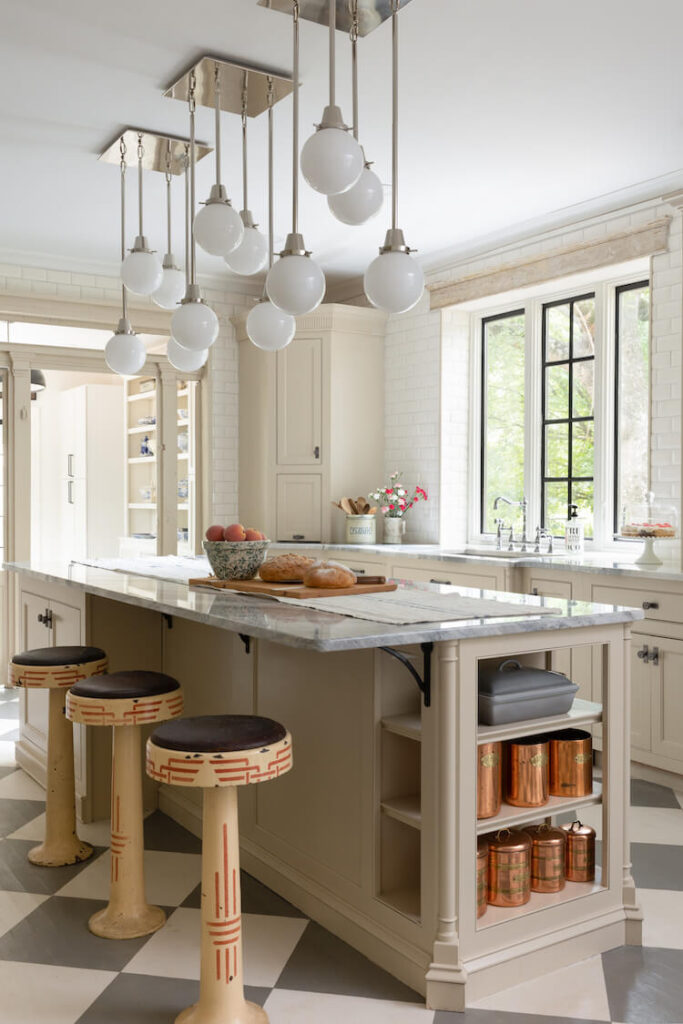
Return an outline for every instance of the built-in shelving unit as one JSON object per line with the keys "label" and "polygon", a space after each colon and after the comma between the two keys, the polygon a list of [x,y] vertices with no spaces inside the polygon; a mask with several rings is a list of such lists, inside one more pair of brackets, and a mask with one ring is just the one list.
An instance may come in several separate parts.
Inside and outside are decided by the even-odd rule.
{"label": "built-in shelving unit", "polygon": [[477,733],[477,742],[482,743],[507,740],[542,733],[561,730],[567,728],[578,728],[602,721],[602,706],[597,703],[575,698],[571,710],[565,714],[538,719],[525,720],[498,726],[491,726],[479,725]]}
{"label": "built-in shelving unit", "polygon": [[486,913],[479,920],[477,924],[477,930],[485,930],[517,919],[522,915],[532,914],[598,893],[604,890],[601,880],[602,874],[599,864],[596,868],[596,880],[592,882],[567,882],[564,889],[556,893],[532,893],[529,902],[521,907],[507,908],[488,905]]}
{"label": "built-in shelving unit", "polygon": [[512,828],[571,811],[577,810],[583,807],[601,803],[602,797],[602,783],[594,779],[592,794],[580,798],[562,797],[551,796],[546,804],[535,807],[519,807],[511,805],[503,801],[500,812],[496,816],[486,819],[478,819],[477,824],[477,834],[483,834],[495,832],[503,828]]}
{"label": "built-in shelving unit", "polygon": [[[155,377],[130,378],[125,384],[125,455],[126,459],[125,538],[134,538],[133,542],[139,546],[139,553],[151,553],[156,551],[156,539],[158,531],[158,502],[157,426],[159,414],[158,383]],[[143,454],[143,445],[146,437],[152,454]],[[140,423],[144,419],[153,419],[153,423]]]}

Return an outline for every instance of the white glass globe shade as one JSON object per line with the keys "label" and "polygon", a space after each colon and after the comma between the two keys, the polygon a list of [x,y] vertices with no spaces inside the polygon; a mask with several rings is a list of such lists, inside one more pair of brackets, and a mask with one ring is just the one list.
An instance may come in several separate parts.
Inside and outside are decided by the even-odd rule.
{"label": "white glass globe shade", "polygon": [[364,287],[366,296],[373,305],[390,313],[403,313],[414,307],[420,299],[424,290],[424,275],[421,267],[408,253],[390,251],[379,255],[367,268],[364,278]]}
{"label": "white glass globe shade", "polygon": [[238,212],[229,204],[222,202],[215,202],[204,205],[195,216],[194,229],[196,241],[207,253],[217,256],[225,256],[230,253],[241,243],[244,231],[243,222]]}
{"label": "white glass globe shade", "polygon": [[207,349],[214,343],[217,337],[219,328],[218,319],[214,311],[206,303],[191,301],[178,306],[172,317],[171,326],[173,337],[180,346],[194,352]]}
{"label": "white glass globe shade", "polygon": [[164,309],[170,310],[176,307],[182,299],[185,293],[185,273],[180,269],[173,267],[163,268],[162,282],[156,292],[152,295],[152,299],[155,304]]}
{"label": "white glass globe shade", "polygon": [[293,316],[277,308],[269,301],[262,301],[252,308],[247,316],[246,325],[247,334],[254,345],[261,349],[268,351],[276,351],[284,348],[293,340],[296,329],[296,322]]}
{"label": "white glass globe shade", "polygon": [[236,273],[245,276],[249,276],[257,273],[265,266],[268,256],[268,244],[266,236],[256,228],[251,226],[244,228],[243,239],[235,250],[225,257],[225,261],[229,268]]}
{"label": "white glass globe shade", "polygon": [[172,366],[178,370],[188,372],[199,370],[206,363],[209,353],[208,349],[190,350],[179,345],[175,338],[170,337],[167,348],[167,357]]}
{"label": "white glass globe shade", "polygon": [[325,290],[325,277],[320,267],[311,257],[299,255],[286,255],[277,260],[269,271],[266,281],[266,291],[271,302],[281,310],[294,316],[308,313],[315,309],[322,301]]}
{"label": "white glass globe shade", "polygon": [[347,191],[328,197],[328,205],[330,210],[337,219],[343,223],[350,225],[360,225],[366,222],[376,215],[382,207],[384,196],[383,186],[378,176],[369,167],[364,167],[360,177],[356,183]]}
{"label": "white glass globe shade", "polygon": [[139,295],[147,296],[152,294],[158,289],[162,282],[163,270],[161,262],[155,253],[134,250],[127,255],[121,265],[121,278],[123,283],[130,292]]}
{"label": "white glass globe shade", "polygon": [[115,333],[106,344],[104,352],[106,363],[113,372],[122,375],[135,375],[143,368],[146,358],[146,350],[144,344],[136,334]]}
{"label": "white glass globe shade", "polygon": [[360,177],[365,163],[362,149],[353,135],[339,128],[324,128],[318,130],[306,142],[301,153],[301,169],[304,177],[311,187],[322,194],[331,195],[343,192],[352,187]]}

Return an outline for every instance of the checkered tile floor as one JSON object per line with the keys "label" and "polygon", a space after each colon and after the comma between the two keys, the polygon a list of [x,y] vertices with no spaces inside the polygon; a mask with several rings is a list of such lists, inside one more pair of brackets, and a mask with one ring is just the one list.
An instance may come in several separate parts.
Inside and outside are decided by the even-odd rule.
{"label": "checkered tile floor", "polygon": [[[647,783],[634,781],[631,818],[634,872],[645,914],[644,948],[621,948],[481,1001],[463,1014],[427,1011],[421,998],[246,874],[242,879],[247,997],[265,1006],[272,1024],[567,1024],[574,1021],[620,1024],[683,1024],[683,794]],[[145,831],[147,896],[167,909],[167,926],[151,937],[117,943],[92,936],[85,925],[90,914],[104,905],[108,886],[108,822],[81,827],[81,835],[96,846],[94,858],[82,865],[53,869],[35,867],[26,860],[27,850],[42,837],[44,804],[42,790],[12,760],[19,701],[11,691],[0,691],[0,1024],[167,1024],[198,996],[200,841],[159,812],[147,818]]]}

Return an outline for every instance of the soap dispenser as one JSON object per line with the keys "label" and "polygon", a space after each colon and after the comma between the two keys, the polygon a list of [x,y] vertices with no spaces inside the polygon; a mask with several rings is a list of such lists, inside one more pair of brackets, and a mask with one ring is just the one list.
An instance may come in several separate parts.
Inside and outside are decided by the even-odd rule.
{"label": "soap dispenser", "polygon": [[575,504],[569,504],[569,517],[566,523],[565,532],[565,545],[567,553],[578,554],[584,552],[584,525],[578,514],[578,506]]}

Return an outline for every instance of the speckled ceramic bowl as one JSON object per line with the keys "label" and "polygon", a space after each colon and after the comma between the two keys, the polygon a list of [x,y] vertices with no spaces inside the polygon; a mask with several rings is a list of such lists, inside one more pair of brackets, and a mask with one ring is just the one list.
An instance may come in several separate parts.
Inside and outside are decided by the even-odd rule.
{"label": "speckled ceramic bowl", "polygon": [[203,540],[203,546],[214,574],[219,580],[249,580],[254,577],[265,558],[270,541],[211,541]]}

